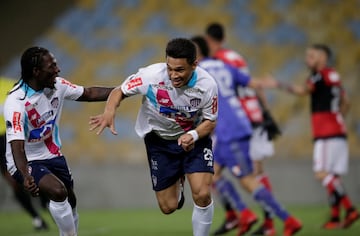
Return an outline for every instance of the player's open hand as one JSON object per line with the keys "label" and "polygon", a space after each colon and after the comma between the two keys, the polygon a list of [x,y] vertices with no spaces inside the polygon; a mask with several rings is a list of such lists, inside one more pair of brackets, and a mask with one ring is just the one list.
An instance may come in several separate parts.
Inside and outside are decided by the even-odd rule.
{"label": "player's open hand", "polygon": [[39,188],[36,184],[34,180],[33,176],[29,175],[24,177],[24,183],[23,181],[24,188],[32,194],[32,196],[39,196]]}
{"label": "player's open hand", "polygon": [[182,135],[181,135],[178,140],[178,145],[180,146],[187,152],[191,151],[194,147],[195,146],[195,142],[192,135],[186,133]]}
{"label": "player's open hand", "polygon": [[278,86],[278,82],[272,74],[267,74],[263,77],[262,78],[262,87],[265,88],[277,88]]}
{"label": "player's open hand", "polygon": [[115,129],[114,118],[115,120],[115,113],[114,113],[106,111],[103,114],[95,116],[91,116],[90,119],[89,123],[90,127],[90,131],[92,131],[96,129],[98,129],[99,130],[95,133],[98,135],[100,135],[105,128],[108,127],[110,130],[112,134],[117,135],[117,133]]}

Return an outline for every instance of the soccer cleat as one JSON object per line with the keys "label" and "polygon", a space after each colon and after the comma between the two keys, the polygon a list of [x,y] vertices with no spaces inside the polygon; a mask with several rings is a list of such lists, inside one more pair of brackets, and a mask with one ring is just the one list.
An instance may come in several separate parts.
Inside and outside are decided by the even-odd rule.
{"label": "soccer cleat", "polygon": [[177,208],[178,210],[182,208],[184,204],[185,200],[184,192],[184,188],[185,176],[182,176],[180,179],[180,196],[178,202],[178,206]]}
{"label": "soccer cleat", "polygon": [[38,231],[45,231],[49,229],[48,226],[45,221],[38,217],[35,217],[32,222],[34,229]]}
{"label": "soccer cleat", "polygon": [[237,236],[241,236],[245,234],[249,231],[250,231],[253,225],[258,221],[256,215],[248,209],[246,209],[240,213],[240,217]]}
{"label": "soccer cleat", "polygon": [[257,230],[252,233],[252,236],[261,236],[259,235],[266,236],[275,236],[276,234],[275,228],[273,226],[271,227],[267,226],[264,224],[260,226]]}
{"label": "soccer cleat", "polygon": [[360,219],[360,215],[357,211],[353,209],[354,210],[349,211],[346,215],[345,219],[342,225],[342,228],[348,228],[356,221]]}
{"label": "soccer cleat", "polygon": [[325,223],[322,227],[323,229],[330,230],[340,229],[342,226],[339,220],[329,220],[329,221]]}
{"label": "soccer cleat", "polygon": [[239,220],[237,218],[234,218],[230,219],[225,219],[225,220],[221,226],[212,234],[214,235],[222,235],[227,233],[236,228],[237,228]]}
{"label": "soccer cleat", "polygon": [[284,236],[291,236],[295,234],[302,229],[302,224],[298,220],[293,217],[289,217],[285,222],[284,231]]}

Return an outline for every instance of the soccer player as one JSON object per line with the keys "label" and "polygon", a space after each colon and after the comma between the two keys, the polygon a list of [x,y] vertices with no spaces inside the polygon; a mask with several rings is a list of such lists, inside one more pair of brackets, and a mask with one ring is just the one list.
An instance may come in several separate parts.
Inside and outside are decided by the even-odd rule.
{"label": "soccer player", "polygon": [[[252,88],[239,86],[237,89],[237,95],[246,114],[251,123],[253,130],[250,142],[250,154],[254,167],[254,173],[262,184],[270,191],[272,191],[271,181],[264,171],[263,161],[268,158],[274,155],[274,149],[272,140],[277,137],[280,133],[279,129],[276,124],[266,106],[266,102],[261,88]],[[249,70],[245,59],[239,54],[232,50],[224,48],[225,34],[225,28],[219,23],[211,23],[206,30],[206,40],[209,46],[210,56],[220,60],[240,70],[242,73],[249,74]],[[226,211],[226,217],[224,223],[215,231],[215,235],[221,235],[235,228],[238,221],[236,213],[228,199],[229,197],[218,190],[222,204]],[[270,236],[275,235],[275,229],[272,214],[264,207],[264,222],[259,229],[255,230],[253,235],[266,235]],[[232,183],[223,177],[229,186]]]}
{"label": "soccer player", "polygon": [[[329,201],[331,209],[331,215],[330,220],[323,225],[323,228],[328,229],[349,228],[360,216],[358,212],[353,205],[345,190],[340,177],[348,172],[348,145],[346,135],[346,128],[344,118],[349,108],[349,102],[344,89],[341,83],[340,76],[335,69],[331,67],[329,62],[333,56],[331,50],[327,45],[321,44],[315,44],[306,49],[306,55],[305,62],[310,71],[310,75],[305,85],[294,85],[283,82],[279,82],[279,88],[283,89],[293,94],[301,96],[310,95],[311,99],[311,113],[312,131],[314,140],[313,159],[313,169],[316,177],[326,189],[329,197]],[[343,222],[340,221],[340,215],[342,206],[346,211],[346,215]]]}
{"label": "soccer player", "polygon": [[40,192],[44,194],[50,199],[49,210],[60,231],[60,235],[69,236],[77,235],[78,215],[76,209],[76,199],[73,189],[73,180],[65,159],[60,149],[61,145],[59,134],[59,121],[64,100],[89,101],[105,101],[112,89],[97,87],[84,88],[73,84],[63,78],[58,77],[60,70],[54,55],[44,48],[38,47],[30,47],[21,56],[21,78],[9,93],[4,106],[4,114],[6,125],[7,150],[6,157],[8,170],[12,177],[34,196],[38,196]]}
{"label": "soccer player", "polygon": [[240,212],[239,219],[239,230],[237,235],[245,235],[257,221],[256,215],[250,211],[243,202],[233,186],[223,179],[221,173],[224,167],[228,168],[234,176],[238,178],[241,186],[252,195],[257,202],[263,205],[285,222],[284,235],[288,236],[293,235],[301,229],[301,223],[284,210],[269,192],[253,174],[253,165],[250,156],[249,145],[252,131],[250,123],[242,108],[238,100],[236,92],[238,86],[246,86],[254,88],[262,86],[261,82],[252,79],[246,74],[242,73],[236,68],[226,64],[220,60],[212,59],[209,58],[209,50],[206,42],[203,37],[198,36],[191,39],[197,44],[199,66],[203,68],[211,74],[217,82],[219,90],[219,115],[217,125],[215,129],[216,143],[214,150],[214,170],[215,168],[214,183],[218,190],[233,197],[234,203]]}
{"label": "soccer player", "polygon": [[118,87],[111,92],[103,114],[90,118],[91,131],[99,127],[97,134],[101,133],[105,127],[109,127],[112,133],[116,134],[114,125],[115,111],[121,101],[127,97],[139,94],[143,95],[143,103],[138,115],[135,130],[140,137],[144,138],[150,169],[152,183],[160,209],[165,214],[170,214],[182,207],[183,201],[182,187],[180,183],[184,181],[183,177],[185,174],[191,188],[194,205],[192,218],[193,236],[205,236],[209,235],[214,210],[211,195],[211,189],[213,170],[213,163],[212,144],[210,136],[215,127],[217,116],[217,86],[213,78],[205,71],[197,66],[195,45],[189,39],[177,38],[168,42],[166,49],[166,63],[154,64],[141,69],[135,74],[130,76]]}
{"label": "soccer player", "polygon": [[5,121],[3,115],[3,108],[4,104],[7,94],[12,88],[14,84],[14,80],[3,77],[0,77],[0,167],[1,173],[5,180],[9,184],[13,191],[14,196],[17,201],[22,207],[32,218],[32,223],[35,230],[47,230],[48,226],[47,225],[33,205],[31,201],[31,197],[28,192],[24,191],[23,187],[14,180],[11,176],[7,170],[6,161],[6,132]]}

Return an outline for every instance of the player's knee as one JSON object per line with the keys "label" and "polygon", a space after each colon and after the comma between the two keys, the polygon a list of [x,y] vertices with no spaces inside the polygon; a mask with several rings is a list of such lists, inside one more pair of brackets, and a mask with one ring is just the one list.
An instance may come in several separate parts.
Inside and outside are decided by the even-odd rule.
{"label": "player's knee", "polygon": [[160,211],[161,209],[162,213],[168,215],[166,214],[170,214],[172,213],[177,209],[178,203],[177,201],[169,201],[165,202],[159,203]]}
{"label": "player's knee", "polygon": [[202,191],[194,192],[193,195],[193,199],[196,205],[201,207],[205,207],[209,205],[211,202],[211,195],[210,190],[200,190]]}
{"label": "player's knee", "polygon": [[68,194],[67,190],[66,190],[65,186],[61,185],[60,185],[52,188],[50,194],[50,199],[54,201],[62,202],[63,201],[67,198]]}

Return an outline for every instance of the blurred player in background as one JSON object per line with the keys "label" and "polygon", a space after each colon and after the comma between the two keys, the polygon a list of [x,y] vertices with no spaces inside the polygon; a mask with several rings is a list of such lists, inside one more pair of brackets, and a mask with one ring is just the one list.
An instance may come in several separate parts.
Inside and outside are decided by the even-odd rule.
{"label": "blurred player in background", "polygon": [[[358,212],[353,205],[343,186],[340,176],[346,174],[348,170],[348,155],[349,155],[345,123],[344,118],[349,109],[349,102],[338,73],[329,65],[332,58],[332,54],[331,50],[327,45],[321,44],[315,44],[307,48],[305,62],[311,73],[304,86],[288,84],[284,82],[279,82],[279,88],[283,89],[293,94],[301,96],[310,95],[311,99],[310,105],[311,109],[312,130],[314,139],[313,168],[316,177],[326,189],[328,193],[331,210],[331,219],[322,226],[326,229],[349,228],[360,216]],[[346,214],[343,222],[340,221],[341,207],[345,208]]]}
{"label": "blurred player in background", "polygon": [[239,218],[239,227],[238,236],[246,234],[257,221],[257,217],[243,202],[240,196],[232,185],[221,174],[224,167],[228,168],[234,176],[238,178],[241,185],[246,191],[252,194],[254,199],[285,222],[284,235],[288,236],[293,235],[301,229],[301,223],[284,210],[279,204],[272,195],[253,174],[253,164],[251,160],[249,147],[252,130],[251,125],[237,97],[237,90],[238,86],[255,88],[265,86],[265,81],[261,82],[257,80],[251,79],[249,75],[241,72],[236,68],[224,63],[223,61],[209,58],[209,50],[206,42],[203,37],[197,36],[192,39],[197,46],[199,66],[203,68],[211,74],[217,82],[219,90],[219,116],[217,125],[215,129],[216,143],[214,146],[214,167],[215,171],[214,180],[214,184],[219,192],[230,197],[240,213]]}
{"label": "blurred player in background", "polygon": [[91,130],[99,128],[98,135],[102,132],[105,127],[109,127],[112,133],[117,134],[114,127],[115,111],[121,101],[127,97],[139,94],[143,95],[143,103],[138,115],[135,129],[138,135],[144,139],[147,152],[153,186],[160,209],[165,214],[170,214],[183,206],[183,197],[182,188],[183,176],[186,175],[191,188],[194,205],[192,219],[194,236],[208,236],[212,222],[214,208],[211,196],[211,190],[213,170],[213,163],[212,144],[210,136],[215,127],[217,115],[217,86],[213,78],[205,71],[197,66],[195,45],[188,39],[177,38],[168,42],[166,49],[166,63],[154,64],[141,69],[135,74],[127,78],[125,82],[111,93],[103,114],[90,119]]}
{"label": "blurred player in background", "polygon": [[5,122],[3,114],[3,108],[6,97],[9,91],[13,88],[15,81],[4,77],[0,77],[0,163],[1,173],[4,178],[8,183],[12,189],[16,200],[23,208],[32,218],[32,222],[34,229],[39,230],[47,230],[48,228],[46,223],[35,208],[32,203],[30,194],[23,189],[22,185],[16,182],[11,176],[7,170],[6,157],[6,131]]}
{"label": "blurred player in background", "polygon": [[[246,114],[252,125],[253,131],[250,143],[250,154],[254,167],[254,173],[262,184],[270,191],[272,191],[272,187],[269,178],[264,171],[263,162],[266,158],[273,156],[274,150],[272,140],[280,134],[280,131],[267,108],[265,97],[261,88],[254,89],[247,87],[239,86],[237,89],[237,95]],[[220,23],[211,23],[206,30],[206,38],[209,48],[211,57],[216,58],[240,70],[242,73],[249,74],[249,70],[245,59],[239,54],[232,50],[224,48],[225,34],[225,29]],[[220,235],[229,231],[237,226],[237,217],[235,211],[226,196],[225,196],[220,192],[222,203],[226,211],[226,218],[223,224],[215,231],[215,235]],[[273,219],[271,212],[264,208],[264,222],[259,229],[255,230],[253,235],[268,235],[270,236],[275,234],[275,229]]]}
{"label": "blurred player in background", "polygon": [[9,93],[4,106],[4,114],[6,125],[7,151],[6,155],[8,171],[16,181],[35,196],[38,196],[40,192],[44,194],[50,199],[49,210],[60,230],[60,235],[67,236],[77,235],[78,215],[76,209],[76,199],[73,189],[73,180],[65,159],[60,150],[61,144],[59,133],[59,123],[64,99],[80,101],[105,101],[112,89],[96,87],[86,88],[72,84],[63,78],[58,77],[60,70],[54,57],[47,49],[39,47],[31,47],[24,52],[21,58],[21,78]]}

